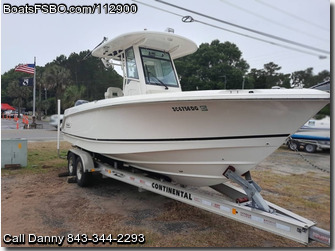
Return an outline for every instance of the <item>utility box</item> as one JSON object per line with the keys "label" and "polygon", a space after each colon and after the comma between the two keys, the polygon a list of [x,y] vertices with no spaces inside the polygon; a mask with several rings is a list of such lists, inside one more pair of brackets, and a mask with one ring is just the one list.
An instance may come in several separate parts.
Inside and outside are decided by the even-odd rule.
{"label": "utility box", "polygon": [[1,139],[1,168],[3,168],[13,166],[27,166],[27,139]]}

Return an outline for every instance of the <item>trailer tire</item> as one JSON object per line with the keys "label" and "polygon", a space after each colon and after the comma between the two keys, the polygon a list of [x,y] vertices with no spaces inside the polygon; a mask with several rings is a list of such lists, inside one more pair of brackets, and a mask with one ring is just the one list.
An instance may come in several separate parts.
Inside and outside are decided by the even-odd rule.
{"label": "trailer tire", "polygon": [[76,155],[73,153],[71,151],[68,155],[68,175],[71,176],[77,175],[76,174]]}
{"label": "trailer tire", "polygon": [[309,153],[314,153],[316,150],[316,145],[310,144],[306,144],[304,148],[305,151]]}
{"label": "trailer tire", "polygon": [[77,183],[80,187],[84,187],[89,185],[90,177],[90,173],[86,172],[84,172],[84,168],[83,163],[80,157],[78,157],[76,163],[76,175]]}
{"label": "trailer tire", "polygon": [[288,146],[290,150],[294,151],[298,151],[300,149],[300,145],[299,142],[291,140],[289,141],[288,142]]}

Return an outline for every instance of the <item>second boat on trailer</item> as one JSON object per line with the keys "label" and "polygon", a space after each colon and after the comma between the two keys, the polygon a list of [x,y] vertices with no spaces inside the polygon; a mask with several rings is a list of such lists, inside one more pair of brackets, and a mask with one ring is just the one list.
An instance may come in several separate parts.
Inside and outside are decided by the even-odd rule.
{"label": "second boat on trailer", "polygon": [[245,174],[273,152],[295,131],[329,102],[329,93],[312,89],[230,90],[195,91],[183,92],[172,60],[195,52],[197,48],[196,44],[188,39],[171,33],[143,31],[124,34],[100,45],[92,52],[93,56],[100,57],[107,66],[117,63],[122,67],[124,75],[123,90],[111,87],[105,94],[105,99],[91,102],[70,108],[65,111],[62,126],[64,138],[75,146],[91,153],[96,153],[137,168],[167,176],[179,184],[197,186],[211,186],[226,182],[227,177],[222,174],[233,171],[238,176]]}

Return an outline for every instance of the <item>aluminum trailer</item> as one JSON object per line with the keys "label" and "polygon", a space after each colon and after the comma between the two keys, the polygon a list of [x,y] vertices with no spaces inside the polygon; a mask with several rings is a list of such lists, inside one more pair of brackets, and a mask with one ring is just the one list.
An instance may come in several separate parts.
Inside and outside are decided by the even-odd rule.
{"label": "aluminum trailer", "polygon": [[135,186],[141,189],[153,192],[176,200],[211,212],[252,226],[301,243],[307,244],[313,241],[317,241],[330,246],[331,242],[330,237],[330,232],[316,227],[316,223],[287,210],[263,199],[260,193],[261,189],[251,178],[250,172],[246,174],[245,179],[234,173],[234,167],[230,166],[223,175],[232,181],[240,185],[243,188],[238,188],[228,183],[212,186],[211,188],[219,192],[222,196],[218,196],[214,194],[206,192],[198,188],[187,188],[171,182],[163,177],[158,177],[157,174],[145,172],[118,161],[111,161],[102,155],[88,152],[78,148],[73,148],[68,151],[68,165],[69,175],[75,175],[79,186],[87,186],[91,173],[98,172],[104,176],[118,180]]}

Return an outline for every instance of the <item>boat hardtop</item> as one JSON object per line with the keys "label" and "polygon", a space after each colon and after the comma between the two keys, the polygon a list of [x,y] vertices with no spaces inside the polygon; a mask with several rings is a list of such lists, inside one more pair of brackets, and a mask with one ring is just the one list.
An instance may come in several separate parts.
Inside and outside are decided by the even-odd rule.
{"label": "boat hardtop", "polygon": [[166,52],[170,54],[172,59],[176,59],[193,53],[197,50],[197,45],[192,41],[184,37],[175,34],[170,32],[164,32],[148,31],[144,31],[127,33],[119,36],[99,46],[93,50],[92,55],[96,57],[117,60],[121,60],[121,54],[127,49],[134,45]]}

